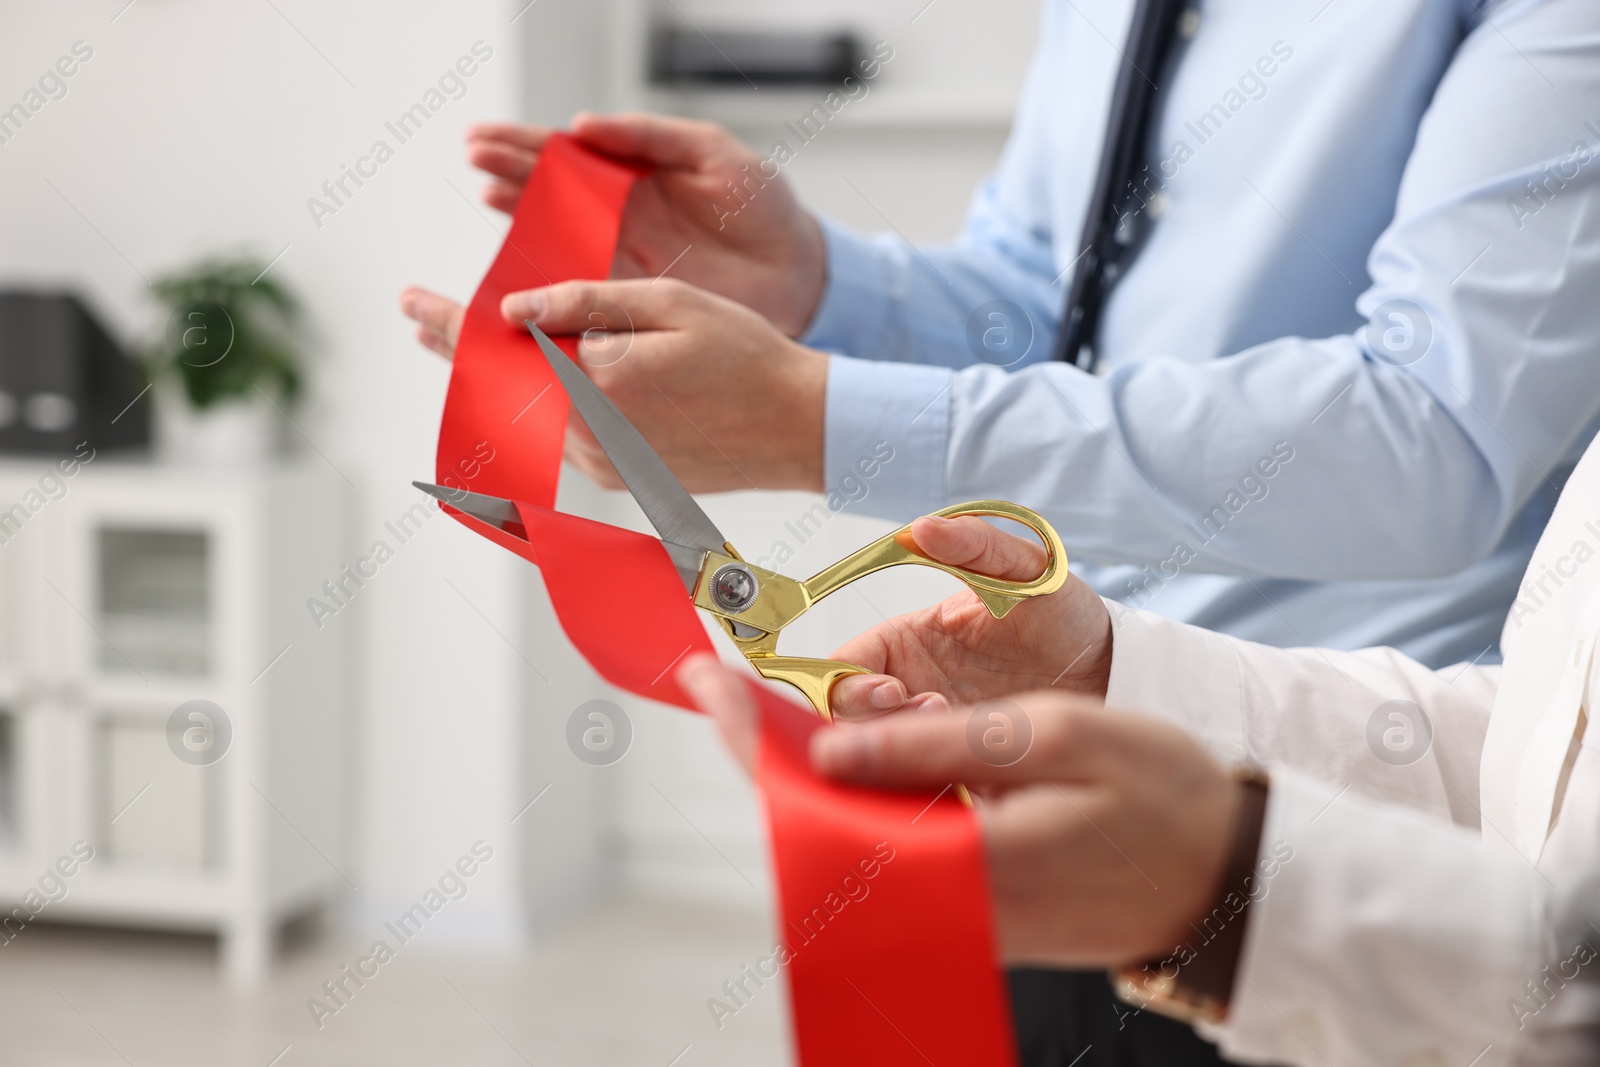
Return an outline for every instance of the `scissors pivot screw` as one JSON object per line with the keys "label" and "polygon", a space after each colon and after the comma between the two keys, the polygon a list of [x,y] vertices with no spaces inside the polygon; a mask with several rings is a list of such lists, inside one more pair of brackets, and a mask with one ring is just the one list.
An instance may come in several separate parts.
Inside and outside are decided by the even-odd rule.
{"label": "scissors pivot screw", "polygon": [[730,563],[722,566],[712,576],[710,589],[714,602],[725,611],[736,613],[744,611],[754,603],[760,590],[756,575],[747,567],[738,563]]}

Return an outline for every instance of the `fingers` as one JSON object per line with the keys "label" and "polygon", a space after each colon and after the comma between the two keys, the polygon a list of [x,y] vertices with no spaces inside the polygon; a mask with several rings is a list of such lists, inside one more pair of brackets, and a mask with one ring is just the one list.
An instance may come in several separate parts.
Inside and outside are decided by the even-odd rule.
{"label": "fingers", "polygon": [[1137,716],[1107,714],[1097,703],[1061,694],[1042,692],[1007,701],[1003,713],[1012,720],[1009,727],[1032,738],[1022,754],[1000,762],[983,747],[981,730],[976,741],[969,726],[972,714],[959,709],[953,714],[892,715],[843,728],[818,731],[812,738],[811,755],[814,768],[826,776],[863,784],[896,788],[931,787],[958,781],[972,785],[1084,780],[1118,756],[1146,726]]}
{"label": "fingers", "polygon": [[514,211],[523,186],[537,161],[538,153],[552,132],[549,127],[496,123],[474,125],[467,131],[467,157],[470,164],[495,178],[484,190],[483,199],[490,207],[509,214]]}
{"label": "fingers", "polygon": [[564,458],[601,489],[620,490],[626,488],[609,458],[579,417],[569,419],[564,446]]}
{"label": "fingers", "polygon": [[898,679],[880,674],[846,675],[835,683],[829,694],[829,705],[835,717],[850,720],[865,720],[903,708],[909,699],[905,687]]}
{"label": "fingers", "polygon": [[747,681],[722,665],[713,654],[699,653],[687,658],[675,674],[678,682],[701,710],[712,716],[727,746],[748,773],[753,771],[759,744],[760,727],[758,710]]}
{"label": "fingers", "polygon": [[[573,117],[571,132],[576,138],[605,153],[664,166],[688,166],[736,143],[727,131],[714,124],[637,112],[603,115],[582,112]],[[544,126],[498,123],[473,125],[467,132],[468,154],[472,164],[504,178],[524,181],[535,159],[554,130]]]}
{"label": "fingers", "polygon": [[1039,577],[1047,565],[1048,557],[1043,547],[1033,541],[1004,532],[976,516],[960,516],[952,519],[925,515],[913,522],[912,535],[917,547],[932,559],[992,577],[1016,581],[1029,581]]}
{"label": "fingers", "polygon": [[414,335],[419,343],[447,360],[453,360],[454,347],[446,338],[419,326]]}
{"label": "fingers", "polygon": [[512,214],[516,209],[523,187],[520,183],[497,180],[485,186],[482,193],[485,203],[492,208],[507,214]]}
{"label": "fingers", "polygon": [[519,184],[525,182],[538,158],[537,152],[496,141],[473,140],[469,138],[467,146],[467,158],[471,165],[496,177]]}
{"label": "fingers", "polygon": [[[507,320],[516,323],[530,318],[549,334],[576,334],[596,327],[611,332],[682,327],[686,315],[706,302],[706,295],[693,287],[670,278],[646,280],[600,281],[571,281],[537,289],[511,293],[502,300],[501,311]],[[617,323],[619,309],[624,322]]]}
{"label": "fingers", "polygon": [[572,132],[575,137],[602,152],[622,158],[671,167],[689,167],[735,144],[731,135],[718,125],[637,112],[602,116],[583,112],[573,117]]}
{"label": "fingers", "polygon": [[529,124],[497,123],[477,123],[467,129],[466,138],[470,146],[473,142],[496,143],[528,152],[538,152],[554,130],[550,127]]}
{"label": "fingers", "polygon": [[409,287],[402,292],[400,302],[402,312],[418,324],[418,340],[447,359],[451,359],[458,339],[465,310],[463,306],[447,298],[418,287]]}

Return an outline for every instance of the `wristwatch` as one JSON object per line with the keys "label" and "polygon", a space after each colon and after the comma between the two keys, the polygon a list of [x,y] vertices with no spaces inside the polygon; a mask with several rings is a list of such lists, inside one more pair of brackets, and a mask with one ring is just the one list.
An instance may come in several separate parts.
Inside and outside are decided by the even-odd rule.
{"label": "wristwatch", "polygon": [[1217,1024],[1226,1020],[1251,902],[1258,898],[1264,875],[1256,868],[1270,782],[1263,770],[1243,765],[1233,772],[1242,789],[1228,859],[1213,905],[1195,927],[1196,939],[1178,946],[1166,957],[1126,964],[1112,969],[1109,976],[1116,995],[1129,1005],[1188,1023],[1203,1022]]}

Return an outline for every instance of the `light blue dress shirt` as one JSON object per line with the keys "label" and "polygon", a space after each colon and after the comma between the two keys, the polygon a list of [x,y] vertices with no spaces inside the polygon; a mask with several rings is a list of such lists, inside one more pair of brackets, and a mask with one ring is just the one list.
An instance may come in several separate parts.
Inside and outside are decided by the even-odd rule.
{"label": "light blue dress shirt", "polygon": [[962,234],[952,247],[918,247],[825,224],[830,281],[804,342],[832,353],[827,404],[826,478],[836,486],[884,440],[896,450],[855,509],[901,520],[964,499],[1002,496],[1035,508],[1057,525],[1080,574],[1107,597],[1273,645],[1396,646],[1429,665],[1495,657],[1499,629],[1561,485],[1600,421],[1600,0],[1205,0],[1185,23],[1156,102],[1144,178],[1119,231],[1136,251],[1104,306],[1097,376],[1050,360],[1133,0],[1046,0],[1038,46],[1000,166],[976,193]]}

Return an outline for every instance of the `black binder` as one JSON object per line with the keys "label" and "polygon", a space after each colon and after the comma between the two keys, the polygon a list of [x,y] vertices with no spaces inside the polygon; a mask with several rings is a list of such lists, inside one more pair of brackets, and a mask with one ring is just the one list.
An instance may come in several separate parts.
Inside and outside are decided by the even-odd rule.
{"label": "black binder", "polygon": [[70,454],[85,441],[97,450],[148,445],[150,438],[150,397],[140,395],[144,385],[139,371],[78,298],[69,293],[0,292],[0,452],[41,455]]}

